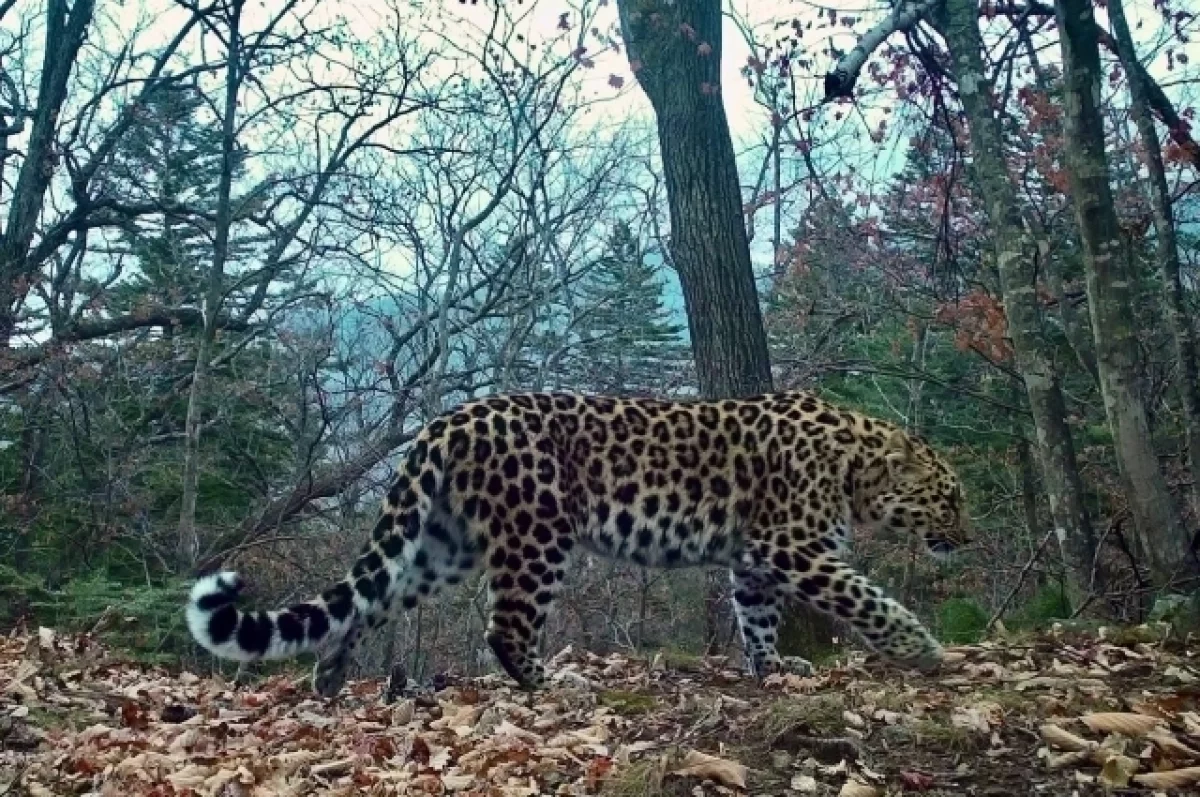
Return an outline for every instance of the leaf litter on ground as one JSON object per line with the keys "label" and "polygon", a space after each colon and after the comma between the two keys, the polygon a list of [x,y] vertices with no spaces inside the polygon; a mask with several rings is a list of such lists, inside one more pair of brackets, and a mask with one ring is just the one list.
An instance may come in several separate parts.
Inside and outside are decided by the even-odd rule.
{"label": "leaf litter on ground", "polygon": [[1096,634],[1063,631],[952,647],[941,671],[928,675],[904,672],[856,652],[811,676],[775,675],[758,685],[724,658],[700,659],[686,667],[663,665],[662,657],[602,656],[569,648],[551,659],[552,686],[536,694],[523,693],[498,674],[449,680],[439,691],[415,690],[385,705],[383,680],[352,681],[337,700],[313,697],[305,678],[273,675],[250,686],[133,663],[90,636],[58,634],[43,628],[0,638],[0,795],[111,795],[115,797],[367,795],[460,795],[464,797],[612,794],[804,794],[855,797],[894,795],[1070,795],[1194,793],[1200,786],[1200,670],[1188,645],[1163,638],[1119,644]]}

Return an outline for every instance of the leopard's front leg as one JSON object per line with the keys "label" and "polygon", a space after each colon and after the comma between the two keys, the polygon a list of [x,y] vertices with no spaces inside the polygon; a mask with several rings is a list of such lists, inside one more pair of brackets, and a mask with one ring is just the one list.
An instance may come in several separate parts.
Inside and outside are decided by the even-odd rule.
{"label": "leopard's front leg", "polygon": [[866,642],[870,647],[899,665],[929,671],[937,668],[945,656],[942,647],[915,615],[832,553],[824,553],[814,556],[793,552],[774,551],[766,560],[771,563],[768,571],[779,593],[801,599],[822,612],[839,618],[848,623]]}

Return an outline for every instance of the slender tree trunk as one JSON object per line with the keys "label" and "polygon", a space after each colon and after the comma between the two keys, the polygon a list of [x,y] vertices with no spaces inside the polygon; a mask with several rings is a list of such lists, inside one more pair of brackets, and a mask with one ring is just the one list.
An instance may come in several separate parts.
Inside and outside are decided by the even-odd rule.
{"label": "slender tree trunk", "polygon": [[220,307],[223,299],[224,271],[228,257],[230,232],[232,224],[232,181],[234,168],[237,100],[241,83],[240,18],[243,0],[233,0],[229,8],[229,41],[227,57],[224,114],[222,122],[222,165],[219,177],[212,263],[209,274],[204,299],[204,325],[199,342],[195,367],[189,393],[185,430],[184,469],[180,519],[177,536],[177,559],[181,568],[192,569],[200,556],[200,541],[196,526],[196,508],[199,478],[202,405],[205,398],[210,357],[215,340]]}
{"label": "slender tree trunk", "polygon": [[[618,8],[629,61],[655,112],[671,221],[670,255],[682,286],[700,391],[707,398],[758,395],[773,388],[767,340],[751,261],[735,154],[722,99],[720,72],[722,45],[721,0],[619,0]],[[833,628],[825,618],[806,608],[788,615],[781,630],[780,651],[795,656],[804,648],[829,645]]]}
{"label": "slender tree trunk", "polygon": [[1132,113],[1143,145],[1149,176],[1156,244],[1156,256],[1162,284],[1164,309],[1175,346],[1175,355],[1178,372],[1177,387],[1184,417],[1188,467],[1192,478],[1191,496],[1193,513],[1200,518],[1200,372],[1198,368],[1197,345],[1180,275],[1180,261],[1172,200],[1166,177],[1161,147],[1149,106],[1145,81],[1125,15],[1122,0],[1109,0],[1108,13],[1116,37],[1120,57],[1128,77]]}
{"label": "slender tree trunk", "polygon": [[1100,63],[1092,0],[1055,0],[1065,76],[1064,85],[1066,170],[1085,258],[1089,302],[1102,394],[1134,525],[1148,566],[1158,586],[1167,586],[1180,575],[1198,572],[1190,537],[1174,505],[1153,449],[1143,398],[1139,390],[1139,358],[1131,288],[1132,276],[1123,256],[1122,239],[1109,182],[1100,99]]}
{"label": "slender tree trunk", "polygon": [[945,35],[960,96],[969,124],[974,170],[980,186],[993,235],[1009,334],[1026,391],[1037,435],[1037,449],[1052,516],[1062,544],[1069,554],[1076,587],[1085,592],[1090,582],[1096,542],[1083,499],[1083,491],[1056,366],[1045,337],[1036,289],[1035,242],[1024,226],[1017,194],[1004,159],[1002,128],[994,112],[995,98],[982,57],[983,43],[979,28],[977,4],[972,0],[948,0],[937,21]]}
{"label": "slender tree trunk", "polygon": [[1022,509],[1027,532],[1032,540],[1037,540],[1043,532],[1038,513],[1038,490],[1036,474],[1034,470],[1035,466],[1030,443],[1019,425],[1014,431],[1018,435],[1017,444],[1017,459],[1022,491]]}
{"label": "slender tree trunk", "polygon": [[1071,303],[1064,284],[1061,263],[1051,253],[1049,233],[1031,213],[1027,215],[1032,233],[1037,238],[1038,263],[1047,285],[1057,304],[1057,311],[1066,339],[1080,366],[1091,378],[1095,386],[1099,386],[1099,373],[1089,324]]}
{"label": "slender tree trunk", "polygon": [[[1030,211],[1025,217],[1032,233],[1036,238],[1040,269],[1057,304],[1057,311],[1066,338],[1081,367],[1088,373],[1095,385],[1099,387],[1099,378],[1089,320],[1081,317],[1069,300],[1065,287],[1060,259],[1052,255],[1050,232],[1046,229],[1036,212]],[[1027,24],[1023,22],[1018,27],[1018,34],[1031,67],[1037,88],[1049,98],[1053,92]],[[1057,122],[1051,122],[1050,133],[1061,135],[1061,129]],[[1078,237],[1072,229],[1072,241],[1077,243]]]}
{"label": "slender tree trunk", "polygon": [[[8,214],[0,241],[0,349],[9,347],[16,328],[20,307],[34,279],[36,265],[27,261],[47,190],[58,162],[54,147],[60,112],[67,98],[69,78],[93,17],[94,0],[77,0],[69,10],[66,0],[48,0],[46,11],[46,33],[42,68],[26,153],[8,203]],[[13,123],[15,129],[6,131],[6,136],[16,134],[23,126],[22,119],[15,117]],[[0,120],[0,126],[5,126],[6,120]]]}

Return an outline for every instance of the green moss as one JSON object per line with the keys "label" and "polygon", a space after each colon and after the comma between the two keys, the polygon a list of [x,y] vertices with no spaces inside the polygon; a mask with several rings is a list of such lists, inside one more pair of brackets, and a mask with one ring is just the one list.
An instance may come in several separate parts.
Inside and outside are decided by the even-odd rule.
{"label": "green moss", "polygon": [[702,656],[689,652],[672,648],[664,648],[650,657],[651,662],[658,656],[662,665],[668,670],[684,672],[698,672],[702,670],[704,665],[704,660]]}
{"label": "green moss", "polygon": [[1073,612],[1070,599],[1063,585],[1049,584],[1040,588],[1029,601],[1018,612],[1018,623],[1035,628],[1041,628],[1051,625],[1056,621],[1070,618]]}
{"label": "green moss", "polygon": [[974,601],[964,598],[952,598],[942,603],[938,609],[938,615],[941,639],[950,643],[976,643],[983,637],[989,618],[987,613]]}
{"label": "green moss", "polygon": [[626,715],[636,715],[648,713],[656,707],[658,701],[654,696],[621,690],[609,690],[600,693],[597,698],[600,705],[610,708],[619,714]]}

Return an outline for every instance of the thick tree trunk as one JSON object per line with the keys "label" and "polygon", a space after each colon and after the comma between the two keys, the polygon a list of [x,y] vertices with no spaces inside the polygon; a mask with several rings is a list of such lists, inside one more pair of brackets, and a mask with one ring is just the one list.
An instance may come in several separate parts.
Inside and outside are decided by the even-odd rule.
{"label": "thick tree trunk", "polygon": [[1175,355],[1178,372],[1177,387],[1184,417],[1188,467],[1192,478],[1191,499],[1194,513],[1200,518],[1200,372],[1198,368],[1197,345],[1180,275],[1180,262],[1172,200],[1165,172],[1160,142],[1149,107],[1145,78],[1124,13],[1122,0],[1110,0],[1108,10],[1122,63],[1128,76],[1132,115],[1138,128],[1149,172],[1157,257],[1163,292],[1163,305],[1175,347]]}
{"label": "thick tree trunk", "polygon": [[1139,358],[1129,270],[1123,256],[1123,246],[1109,182],[1100,99],[1100,59],[1091,0],[1055,0],[1065,74],[1064,87],[1066,168],[1087,270],[1087,290],[1103,398],[1132,517],[1142,550],[1157,586],[1167,586],[1180,575],[1198,572],[1190,538],[1173,503],[1152,445],[1143,398],[1139,391]]}
{"label": "thick tree trunk", "polygon": [[935,15],[951,53],[953,69],[970,130],[973,163],[992,230],[1009,333],[1036,429],[1038,455],[1052,515],[1061,542],[1069,557],[1076,588],[1085,592],[1091,582],[1096,540],[1083,500],[1083,491],[1056,366],[1045,337],[1036,289],[1036,244],[1023,223],[1018,196],[1005,164],[1001,124],[994,113],[995,99],[982,56],[983,44],[979,28],[977,4],[972,0],[946,0],[944,11]]}
{"label": "thick tree trunk", "polygon": [[[619,0],[618,5],[628,59],[656,115],[671,222],[670,254],[682,285],[700,391],[709,398],[755,395],[773,388],[768,346],[750,256],[734,150],[722,98],[720,79],[722,14],[720,0]],[[780,650],[787,655],[804,655],[800,649],[830,643],[832,626],[822,617],[807,609],[799,621],[793,612],[781,630]]]}
{"label": "thick tree trunk", "polygon": [[655,111],[671,220],[670,253],[681,280],[701,393],[708,397],[744,396],[770,391],[772,382],[768,350],[743,217],[743,204],[734,151],[723,104],[720,83],[721,39],[721,0],[621,0],[619,7],[628,56],[639,81]]}
{"label": "thick tree trunk", "polygon": [[[67,98],[68,80],[93,17],[94,5],[93,0],[78,0],[69,10],[65,0],[49,0],[46,10],[46,34],[42,69],[25,158],[8,202],[8,214],[0,241],[0,348],[8,347],[16,327],[20,307],[36,275],[28,257],[47,190],[57,165],[58,157],[53,151],[60,113]],[[9,135],[16,134],[24,125],[19,116],[13,122],[14,129],[5,131]],[[0,126],[7,126],[7,119],[0,119]]]}

